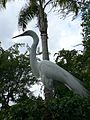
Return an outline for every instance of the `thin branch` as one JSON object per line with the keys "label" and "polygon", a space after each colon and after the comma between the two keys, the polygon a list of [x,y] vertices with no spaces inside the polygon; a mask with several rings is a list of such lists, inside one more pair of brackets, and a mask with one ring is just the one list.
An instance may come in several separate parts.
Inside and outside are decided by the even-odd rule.
{"label": "thin branch", "polygon": [[42,6],[42,1],[40,0],[38,0],[40,4],[41,8]]}
{"label": "thin branch", "polygon": [[49,0],[44,6],[44,10],[45,8],[52,0]]}
{"label": "thin branch", "polygon": [[72,47],[76,47],[84,44],[81,43],[79,44],[78,44]]}

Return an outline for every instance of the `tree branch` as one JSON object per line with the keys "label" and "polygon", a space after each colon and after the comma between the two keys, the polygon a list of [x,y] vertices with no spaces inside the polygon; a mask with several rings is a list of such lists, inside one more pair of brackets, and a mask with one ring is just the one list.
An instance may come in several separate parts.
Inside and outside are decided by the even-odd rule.
{"label": "tree branch", "polygon": [[49,0],[44,6],[44,10],[45,8],[52,0]]}
{"label": "tree branch", "polygon": [[40,0],[38,0],[40,4],[41,8],[42,6],[42,1]]}

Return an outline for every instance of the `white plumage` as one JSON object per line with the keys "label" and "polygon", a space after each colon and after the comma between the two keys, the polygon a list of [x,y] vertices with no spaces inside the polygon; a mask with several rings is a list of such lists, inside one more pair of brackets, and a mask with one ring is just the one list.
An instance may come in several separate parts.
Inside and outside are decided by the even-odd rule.
{"label": "white plumage", "polygon": [[34,31],[30,30],[27,31],[17,36],[13,37],[14,38],[22,36],[31,36],[33,39],[33,43],[31,47],[30,54],[30,63],[32,71],[36,78],[39,78],[40,77],[43,83],[47,88],[48,89],[52,90],[51,89],[53,88],[52,81],[52,80],[56,80],[59,81],[67,86],[69,86],[73,91],[81,96],[88,96],[88,92],[87,91],[84,87],[79,81],[79,80],[72,75],[68,72],[62,68],[52,62],[51,62],[47,60],[45,60],[38,62],[36,56],[36,50],[39,40],[38,36]]}

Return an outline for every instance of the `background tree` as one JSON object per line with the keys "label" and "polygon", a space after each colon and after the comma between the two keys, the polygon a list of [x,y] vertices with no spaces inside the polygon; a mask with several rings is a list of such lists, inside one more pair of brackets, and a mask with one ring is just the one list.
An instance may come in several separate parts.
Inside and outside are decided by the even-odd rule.
{"label": "background tree", "polygon": [[[89,120],[90,118],[90,99],[88,98],[84,98],[77,96],[67,96],[60,99],[58,98],[51,99],[53,100],[43,101],[43,100],[39,98],[38,99],[32,98],[34,99],[28,99],[24,101],[22,101],[17,104],[12,106],[6,111],[7,110],[0,111],[0,119],[2,120],[6,119],[4,120],[38,120],[36,119],[41,120],[73,120],[71,119],[76,120]],[[48,114],[47,115],[45,111],[47,111]]]}
{"label": "background tree", "polygon": [[26,97],[30,97],[32,95],[30,89],[29,90],[30,86],[31,85],[35,82],[35,78],[32,76],[30,64],[29,60],[29,56],[28,56],[25,54],[20,54],[19,49],[18,51],[19,46],[23,45],[21,44],[16,44],[14,45],[7,50],[4,50],[1,46],[0,49],[0,102],[2,106],[2,109],[7,109],[5,108],[9,107],[9,103],[10,101],[15,102],[19,99],[23,97],[25,98]]}
{"label": "background tree", "polygon": [[82,32],[83,38],[83,44],[84,48],[83,53],[83,62],[84,60],[83,65],[84,79],[86,80],[88,85],[90,86],[90,2],[88,2],[90,1],[86,2],[84,6],[82,8],[82,24],[81,25],[83,29],[82,31],[84,32]]}

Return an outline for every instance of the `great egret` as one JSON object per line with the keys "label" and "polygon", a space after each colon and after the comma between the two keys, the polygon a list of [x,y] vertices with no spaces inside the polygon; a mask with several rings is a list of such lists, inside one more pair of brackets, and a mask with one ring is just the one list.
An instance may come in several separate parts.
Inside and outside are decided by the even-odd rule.
{"label": "great egret", "polygon": [[38,62],[36,56],[36,50],[39,40],[38,36],[34,31],[30,30],[27,31],[21,34],[14,37],[13,38],[19,37],[22,36],[31,36],[33,39],[33,43],[31,47],[30,54],[30,63],[32,71],[36,78],[41,78],[42,81],[46,88],[51,90],[52,88],[51,82],[52,80],[56,80],[59,81],[67,86],[73,90],[71,91],[73,91],[81,96],[88,96],[88,92],[87,91],[84,87],[79,81],[79,80],[72,75],[68,72],[62,68],[52,62],[51,62],[47,60],[45,60]]}

